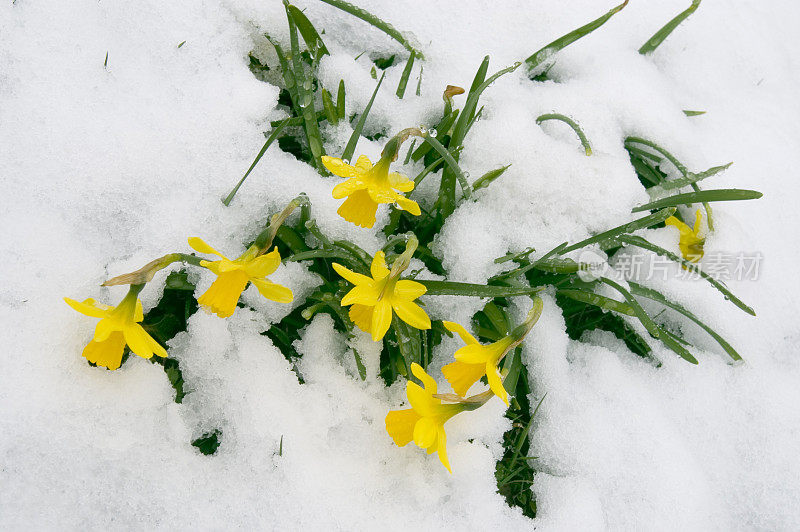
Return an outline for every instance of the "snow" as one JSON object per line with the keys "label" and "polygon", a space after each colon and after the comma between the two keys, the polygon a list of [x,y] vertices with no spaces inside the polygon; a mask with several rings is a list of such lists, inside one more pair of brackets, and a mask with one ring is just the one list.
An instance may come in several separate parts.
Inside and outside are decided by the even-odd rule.
{"label": "snow", "polygon": [[[757,311],[757,319],[743,313],[702,282],[653,280],[653,285],[700,316],[741,352],[745,363],[733,365],[710,339],[691,327],[685,331],[701,364],[694,366],[657,347],[658,369],[603,332],[570,341],[551,293],[544,294],[545,310],[523,350],[536,401],[547,394],[531,430],[538,517],[529,520],[497,494],[493,470],[508,423],[497,400],[447,423],[452,475],[413,445],[398,449],[385,432],[384,415],[406,399],[402,381],[387,388],[377,375],[378,353],[364,336],[353,339],[369,370],[366,382],[358,379],[351,348],[325,315],[315,316],[298,341],[300,384],[289,362],[262,332],[292,309],[245,294],[256,310],[240,309],[227,321],[199,311],[169,346],[191,391],[179,405],[162,370],[135,356],[115,373],[87,366],[80,353],[95,325],[63,304],[62,296],[116,303],[124,291],[98,284],[168,252],[187,251],[186,237],[199,236],[232,257],[270,214],[304,191],[323,231],[335,238],[349,238],[373,253],[382,243],[383,210],[374,231],[358,230],[338,217],[330,191],[335,181],[271,147],[228,209],[220,203],[263,144],[268,121],[280,118],[277,87],[257,80],[247,68],[247,54],[255,49],[270,53],[263,34],[287,40],[282,4],[264,1],[99,3],[20,0],[0,6],[0,169],[3,282],[0,288],[0,524],[5,529],[253,528],[388,529],[796,529],[800,528],[800,404],[797,303],[798,228],[796,170],[800,162],[797,90],[800,66],[792,37],[800,10],[794,2],[706,2],[649,58],[635,52],[644,40],[688,3],[683,0],[633,2],[598,31],[559,53],[550,82],[530,83],[521,70],[504,76],[483,93],[484,115],[467,137],[461,163],[473,178],[510,162],[507,172],[452,215],[434,246],[454,281],[482,282],[504,268],[492,259],[533,245],[539,253],[630,220],[630,208],[647,201],[621,144],[625,135],[642,135],[667,147],[693,171],[735,161],[714,183],[721,188],[755,188],[765,193],[759,201],[716,204],[717,228],[705,252],[760,252],[765,256],[758,280],[730,281],[729,288]],[[490,73],[510,65],[611,7],[590,0],[487,3],[478,1],[412,3],[361,0],[357,3],[414,36],[426,54],[421,97],[415,96],[416,68],[402,104],[393,96],[404,62],[390,68],[370,114],[370,131],[395,131],[438,118],[444,85],[468,86],[484,55],[491,55]],[[323,3],[299,1],[332,50],[321,66],[321,78],[329,88],[346,79],[348,110],[362,109],[375,89],[363,51],[405,54],[399,45],[364,23]],[[426,296],[432,317],[466,322],[480,306],[479,300]],[[561,124],[535,125],[537,115],[561,112],[579,121],[595,153],[587,158],[575,136]],[[287,264],[273,276],[302,297],[316,282],[301,264]],[[220,428],[222,445],[214,456],[202,456],[189,441]],[[344,125],[324,130],[327,150],[340,151],[351,131]],[[157,304],[163,273],[141,293],[146,309]],[[459,342],[449,339],[439,347],[433,369],[447,362]],[[653,241],[676,250],[673,229],[646,234]],[[357,151],[376,159],[382,144],[361,139]],[[421,204],[435,192],[436,173],[419,191]],[[685,118],[682,109],[706,110],[705,116]],[[421,161],[404,169],[412,175],[423,167]],[[204,271],[198,291],[212,280]]]}

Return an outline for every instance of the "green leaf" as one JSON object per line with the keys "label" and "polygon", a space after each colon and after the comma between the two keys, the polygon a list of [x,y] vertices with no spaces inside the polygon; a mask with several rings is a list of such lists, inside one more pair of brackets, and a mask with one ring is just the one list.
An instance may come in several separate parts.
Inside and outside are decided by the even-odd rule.
{"label": "green leaf", "polygon": [[636,315],[632,307],[628,304],[589,291],[577,289],[564,289],[556,291],[558,294],[578,301],[598,307],[602,309],[616,312],[631,316]]}
{"label": "green leaf", "polygon": [[402,45],[410,52],[415,52],[420,59],[424,59],[423,55],[420,51],[415,49],[403,35],[391,25],[365,10],[343,0],[320,0],[323,2],[333,6],[354,16],[370,24],[391,37]]}
{"label": "green leaf", "polygon": [[331,95],[324,87],[321,91],[323,106],[325,114],[326,120],[332,125],[337,125],[339,121],[338,113],[336,108],[332,100]]}
{"label": "green leaf", "polygon": [[291,117],[283,120],[272,132],[267,139],[265,143],[248,169],[244,175],[237,184],[222,201],[225,206],[229,206],[234,197],[246,179],[263,156],[269,147],[278,137],[291,119]]}
{"label": "green leaf", "polygon": [[416,56],[416,52],[412,51],[404,69],[401,76],[396,93],[397,97],[401,99],[403,98],[410,75],[414,62]]}
{"label": "green leaf", "polygon": [[293,5],[288,5],[287,8],[290,11],[295,23],[309,50],[315,57],[318,61],[323,55],[330,55],[322,39],[317,31],[303,12]]}
{"label": "green leaf", "polygon": [[217,450],[220,444],[219,437],[221,436],[221,432],[218,428],[213,431],[203,435],[190,443],[194,446],[204,455],[213,455]]}
{"label": "green leaf", "polygon": [[565,115],[554,113],[540,115],[536,120],[536,122],[539,126],[543,121],[552,120],[558,120],[567,124],[576,134],[578,136],[587,156],[592,155],[592,150],[587,138],[577,123],[573,120]]}
{"label": "green leaf", "polygon": [[650,215],[619,226],[593,236],[572,245],[567,246],[561,249],[559,253],[562,255],[574,250],[582,248],[590,244],[603,241],[625,233],[631,233],[637,230],[655,225],[664,221],[675,213],[675,208],[671,207],[659,211]]}
{"label": "green leaf", "polygon": [[336,105],[337,113],[339,120],[344,119],[345,115],[345,101],[346,93],[344,81],[340,80],[337,93],[337,101]]}
{"label": "green leaf", "polygon": [[474,181],[472,187],[473,191],[488,187],[491,183],[503,174],[512,164],[508,164],[508,165],[489,171],[482,175],[481,177]]}
{"label": "green leaf", "polygon": [[525,61],[528,67],[529,75],[535,74],[535,70],[539,65],[557,52],[581,38],[589,34],[600,27],[614,15],[627,5],[628,0],[625,0],[623,3],[615,7],[602,16],[583,26],[555,40],[528,57]]}
{"label": "green leaf", "polygon": [[319,173],[325,174],[326,170],[322,164],[321,157],[324,153],[321,136],[318,125],[312,90],[312,80],[307,78],[301,56],[299,47],[297,26],[290,5],[285,1],[286,12],[289,25],[289,30],[291,50],[292,70],[296,86],[298,114],[303,117],[305,135],[312,154],[312,160]]}
{"label": "green leaf", "polygon": [[615,289],[622,295],[633,310],[637,318],[654,338],[658,339],[667,347],[677,354],[682,358],[690,363],[697,364],[698,362],[694,356],[660,327],[654,323],[652,319],[636,300],[630,292],[614,281],[603,277],[598,280],[608,285]]}
{"label": "green leaf", "polygon": [[543,289],[539,287],[509,286],[486,285],[446,281],[423,280],[416,280],[425,286],[427,290],[426,295],[452,295],[482,297],[505,297],[536,294]]}
{"label": "green leaf", "polygon": [[733,164],[732,162],[725,165],[713,167],[703,172],[697,174],[689,172],[688,176],[672,180],[664,180],[659,185],[648,190],[651,195],[655,195],[661,192],[680,188],[713,176],[729,168]]}
{"label": "green leaf", "polygon": [[683,113],[688,117],[700,116],[706,113],[706,111],[685,110],[683,110]]}
{"label": "green leaf", "polygon": [[379,80],[371,97],[366,107],[359,117],[355,127],[342,155],[342,159],[349,162],[351,160],[362,131],[371,108],[385,75],[385,71]]}
{"label": "green leaf", "polygon": [[692,271],[698,274],[721,292],[725,297],[742,310],[749,314],[755,316],[755,311],[735,296],[721,283],[706,273],[702,271],[699,266],[661,247],[651,243],[645,239],[635,235],[621,235],[615,239],[620,243],[633,245],[653,252],[659,255],[664,256]]}
{"label": "green leaf", "polygon": [[694,322],[707,332],[711,337],[715,339],[731,358],[736,361],[742,360],[741,356],[736,352],[734,348],[717,333],[698,318],[692,313],[679,304],[669,300],[659,292],[650,288],[645,287],[631,281],[628,281],[632,294],[655,301],[676,311],[682,314]]}
{"label": "green leaf", "polygon": [[705,203],[717,201],[736,201],[756,199],[761,198],[763,194],[757,191],[742,189],[715,189],[679,194],[660,199],[634,208],[633,213],[694,203]]}
{"label": "green leaf", "polygon": [[680,24],[694,12],[699,6],[702,0],[693,0],[690,6],[672,19],[660,29],[646,42],[641,46],[638,52],[643,55],[649,54],[653,52],[675,29]]}

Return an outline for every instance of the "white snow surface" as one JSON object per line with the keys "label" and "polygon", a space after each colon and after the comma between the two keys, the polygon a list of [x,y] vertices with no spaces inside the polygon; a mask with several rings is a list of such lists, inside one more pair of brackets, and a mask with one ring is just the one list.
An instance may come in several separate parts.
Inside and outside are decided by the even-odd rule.
{"label": "white snow surface", "polygon": [[[530,433],[539,515],[531,521],[497,494],[493,471],[508,424],[499,400],[447,423],[452,475],[414,445],[398,449],[385,432],[383,417],[406,398],[402,381],[387,388],[376,375],[378,350],[360,338],[370,376],[359,380],[350,348],[325,315],[314,318],[298,343],[304,385],[262,331],[290,310],[246,293],[255,310],[240,309],[226,321],[199,311],[169,346],[169,355],[180,361],[189,394],[179,405],[162,369],[134,356],[118,372],[89,367],[80,354],[96,322],[69,309],[61,297],[92,297],[113,305],[124,291],[99,288],[101,282],[170,251],[189,251],[185,238],[197,235],[234,257],[267,217],[300,192],[308,193],[322,230],[375,251],[382,243],[383,210],[374,231],[362,230],[338,218],[330,191],[337,178],[327,178],[273,146],[227,209],[219,202],[260,150],[269,121],[279,118],[277,87],[257,80],[248,69],[248,52],[270,54],[263,33],[287,42],[285,15],[278,0],[135,2],[19,0],[0,4],[0,173],[3,274],[0,290],[0,526],[4,529],[253,529],[664,530],[800,530],[800,322],[797,318],[800,154],[796,23],[800,10],[794,0],[706,2],[649,58],[636,51],[653,32],[689,4],[688,0],[635,0],[601,29],[558,54],[549,83],[531,83],[520,70],[501,78],[483,94],[484,115],[467,137],[461,165],[474,178],[499,165],[513,164],[497,182],[457,209],[435,244],[453,281],[483,282],[501,268],[492,259],[533,245],[540,253],[566,240],[573,242],[631,219],[630,208],[647,201],[621,143],[631,133],[656,140],[696,171],[733,160],[733,168],[709,181],[716,187],[754,188],[764,192],[763,200],[716,205],[717,228],[706,250],[761,252],[765,258],[757,281],[730,282],[732,291],[756,309],[758,318],[746,315],[705,284],[672,279],[657,286],[714,326],[745,357],[737,366],[700,330],[684,329],[701,363],[696,367],[657,347],[658,369],[603,332],[572,341],[551,295],[524,351],[536,401],[547,394]],[[546,43],[604,13],[614,3],[589,0],[419,2],[358,1],[360,5],[412,35],[426,54],[421,96],[415,96],[416,68],[402,103],[393,94],[405,61],[389,69],[366,129],[394,131],[438,119],[445,84],[468,86],[484,54],[491,56],[490,73],[523,59]],[[332,52],[321,64],[321,79],[330,88],[346,79],[348,109],[362,110],[374,87],[364,50],[407,54],[396,42],[359,20],[320,2],[298,0]],[[433,316],[467,323],[480,301],[424,297]],[[538,114],[562,112],[579,120],[596,153],[588,158],[564,124],[535,125]],[[297,264],[281,267],[275,278],[302,296],[316,280]],[[203,456],[190,441],[218,427],[223,441],[215,456]],[[340,152],[351,130],[344,125],[323,130],[330,153]],[[141,294],[147,309],[157,304],[163,273]],[[454,339],[443,342],[432,367],[441,367],[460,344]],[[676,231],[664,228],[647,237],[676,249]],[[356,152],[376,157],[382,144],[362,139]],[[706,115],[687,119],[681,109],[705,109]],[[423,205],[437,177],[419,190]],[[198,291],[211,281],[204,271]]]}

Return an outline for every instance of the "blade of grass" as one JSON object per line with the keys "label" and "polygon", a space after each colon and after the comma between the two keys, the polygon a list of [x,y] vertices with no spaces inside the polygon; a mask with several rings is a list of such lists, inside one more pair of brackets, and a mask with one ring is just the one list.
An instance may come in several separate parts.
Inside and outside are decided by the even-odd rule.
{"label": "blade of grass", "polygon": [[426,287],[426,295],[452,295],[482,297],[506,297],[535,294],[539,292],[543,289],[539,287],[511,286],[502,286],[486,285],[446,281],[424,280],[416,280]]}
{"label": "blade of grass", "polygon": [[756,199],[761,198],[763,194],[757,191],[742,189],[717,189],[713,190],[703,190],[696,192],[684,193],[671,196],[664,198],[636,207],[632,211],[633,213],[694,203],[708,203],[718,201],[736,201]]}
{"label": "blade of grass", "polygon": [[663,209],[650,215],[619,226],[593,236],[571,245],[565,247],[560,250],[559,254],[564,254],[574,250],[579,249],[593,243],[603,241],[625,233],[631,233],[639,229],[646,228],[664,221],[675,213],[675,207]]}
{"label": "blade of grass", "polygon": [[346,93],[344,81],[340,80],[337,93],[337,100],[336,104],[337,114],[340,120],[345,118],[345,101]]}
{"label": "blade of grass", "polygon": [[511,470],[515,464],[524,443],[528,436],[530,428],[535,417],[542,403],[548,394],[546,393],[539,402],[531,415],[531,417],[526,426],[524,431],[520,435],[520,437],[517,442],[515,446],[515,451],[509,464],[508,469]]}
{"label": "blade of grass", "polygon": [[365,124],[366,120],[379,89],[385,76],[385,71],[380,78],[370,99],[364,110],[360,115],[352,134],[346,146],[342,156],[342,159],[350,162],[355,151],[355,149]]}
{"label": "blade of grass", "polygon": [[577,301],[598,307],[604,310],[612,311],[624,314],[630,316],[635,316],[634,310],[627,304],[586,290],[574,289],[562,289],[557,291],[557,294],[570,298]]}
{"label": "blade of grass", "polygon": [[661,28],[641,46],[638,52],[643,55],[652,53],[675,29],[699,7],[701,0],[693,0],[691,4],[688,8],[677,15]]}
{"label": "blade of grass", "polygon": [[316,118],[316,113],[312,91],[312,81],[306,78],[305,68],[300,55],[297,26],[289,3],[284,0],[284,4],[290,31],[291,58],[297,93],[299,99],[298,103],[300,114],[304,120],[304,129],[307,141],[312,154],[312,161],[319,172],[324,174],[326,171],[321,161],[321,157],[324,153],[321,136]]}
{"label": "blade of grass", "polygon": [[687,110],[683,110],[683,113],[688,117],[700,116],[706,113],[706,111]]}
{"label": "blade of grass", "polygon": [[415,49],[403,35],[391,25],[365,10],[343,0],[319,0],[348,13],[370,24],[391,37],[402,45],[410,52],[415,52],[418,57],[424,60],[424,56],[419,50]]}
{"label": "blade of grass", "polygon": [[577,123],[573,120],[565,115],[554,113],[540,115],[536,120],[537,125],[539,125],[543,122],[549,120],[558,120],[563,122],[573,129],[573,130],[578,136],[587,156],[592,155],[592,150],[587,138]]}
{"label": "blade of grass", "polygon": [[528,67],[529,75],[534,74],[535,69],[544,61],[560,50],[596,30],[604,24],[615,14],[624,8],[627,4],[629,0],[625,0],[623,3],[613,8],[605,14],[600,17],[577,29],[560,37],[528,57],[525,61]]}
{"label": "blade of grass", "polygon": [[325,55],[329,55],[329,52],[319,34],[312,24],[302,11],[293,5],[288,5],[287,9],[290,10],[295,23],[309,50],[318,60]]}
{"label": "blade of grass", "polygon": [[222,201],[225,206],[229,206],[234,197],[246,179],[262,157],[271,144],[275,141],[291,119],[291,117],[283,120],[272,132],[248,169],[242,178]]}
{"label": "blade of grass", "polygon": [[717,333],[684,307],[667,299],[664,295],[657,291],[640,285],[631,281],[628,281],[632,294],[643,297],[657,302],[682,314],[694,322],[709,334],[725,351],[735,361],[742,360],[741,356],[737,353],[735,349]]}
{"label": "blade of grass", "polygon": [[756,315],[755,311],[730,292],[730,290],[721,283],[706,273],[702,271],[700,267],[694,263],[690,262],[675,254],[650,242],[643,238],[635,235],[621,235],[615,238],[620,243],[632,245],[648,250],[665,257],[698,274],[723,294],[723,296],[745,312],[754,316]]}
{"label": "blade of grass", "polygon": [[396,92],[396,94],[399,99],[403,99],[406,88],[410,75],[414,62],[416,56],[416,52],[412,51],[404,69],[401,76]]}
{"label": "blade of grass", "polygon": [[713,167],[703,172],[695,174],[690,172],[688,176],[668,181],[663,181],[658,187],[654,187],[648,190],[651,194],[656,194],[661,191],[666,191],[683,187],[715,175],[729,168],[733,164],[732,162],[725,165]]}
{"label": "blade of grass", "polygon": [[472,188],[474,192],[475,191],[487,187],[495,180],[501,176],[512,164],[507,165],[487,172],[479,178],[473,182]]}
{"label": "blade of grass", "polygon": [[694,364],[698,364],[697,360],[690,352],[659,326],[655,324],[650,317],[630,292],[614,281],[605,277],[601,277],[599,281],[613,288],[623,296],[635,313],[637,318],[644,326],[653,337],[658,339],[666,346],[685,360]]}

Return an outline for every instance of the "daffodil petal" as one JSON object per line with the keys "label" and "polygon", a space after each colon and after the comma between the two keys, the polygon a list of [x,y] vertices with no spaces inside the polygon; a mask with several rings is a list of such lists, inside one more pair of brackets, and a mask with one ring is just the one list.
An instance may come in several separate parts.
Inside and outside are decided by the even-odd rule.
{"label": "daffodil petal", "polygon": [[496,365],[488,366],[487,364],[486,369],[487,381],[493,393],[501,399],[507,406],[509,405],[508,394],[503,385],[502,378]]}
{"label": "daffodil petal", "polygon": [[419,216],[421,212],[419,205],[414,201],[404,197],[404,196],[398,194],[395,198],[395,202],[400,209],[406,211],[415,216]]}
{"label": "daffodil petal", "polygon": [[148,341],[149,336],[139,324],[130,324],[123,329],[125,340],[131,351],[142,358],[151,358],[153,354],[151,343]]}
{"label": "daffodil petal", "polygon": [[365,172],[371,170],[373,166],[370,160],[367,156],[362,154],[358,158],[355,165],[357,168]]}
{"label": "daffodil petal", "polygon": [[407,301],[411,301],[416,299],[426,293],[427,289],[424,285],[418,282],[410,280],[400,280],[396,282],[393,294],[395,298]]}
{"label": "daffodil petal", "polygon": [[388,174],[390,185],[391,183],[392,188],[401,192],[409,192],[413,190],[415,186],[414,181],[399,173],[395,172],[391,172]]}
{"label": "daffodil petal", "polygon": [[350,319],[363,331],[366,332],[371,332],[372,312],[372,307],[358,304],[354,304],[350,307],[349,314]]}
{"label": "daffodil petal", "polygon": [[425,372],[425,371],[420,365],[416,363],[412,363],[411,368],[412,374],[424,384],[425,390],[428,394],[432,395],[437,393],[437,384],[435,380]]}
{"label": "daffodil petal", "polygon": [[325,167],[332,173],[341,177],[352,177],[357,173],[354,167],[346,163],[341,159],[328,156],[322,156],[321,159]]}
{"label": "daffodil petal", "polygon": [[390,189],[376,186],[368,186],[366,190],[373,201],[379,204],[383,204],[394,203],[398,197],[397,193]]}
{"label": "daffodil petal", "polygon": [[378,204],[372,200],[369,194],[366,190],[358,190],[349,196],[339,208],[336,212],[344,219],[360,227],[369,228],[373,227],[376,220],[376,215]]}
{"label": "daffodil petal", "polygon": [[406,385],[406,391],[409,402],[415,411],[422,416],[430,416],[434,414],[435,407],[439,404],[440,401],[433,399],[430,392],[425,390],[414,382],[408,381]]}
{"label": "daffodil petal", "polygon": [[399,318],[416,329],[426,330],[431,328],[431,322],[429,317],[421,307],[415,303],[409,301],[393,300],[392,303],[392,307]]}
{"label": "daffodil petal", "polygon": [[373,258],[370,269],[372,277],[376,280],[379,280],[387,276],[390,272],[387,266],[385,258],[385,253],[382,251],[378,251]]}
{"label": "daffodil petal", "polygon": [[293,300],[293,293],[291,289],[265,279],[251,279],[252,284],[256,287],[260,294],[267,299],[280,303],[291,303]]}
{"label": "daffodil petal", "polygon": [[195,250],[201,253],[207,254],[211,254],[216,255],[220,257],[225,258],[226,257],[214,248],[198,237],[190,237],[188,240],[188,244]]}
{"label": "daffodil petal", "polygon": [[692,229],[686,224],[674,216],[669,216],[665,221],[665,225],[676,227],[679,230],[681,237],[692,234]]}
{"label": "daffodil petal", "polygon": [[360,285],[372,283],[373,279],[365,275],[354,272],[345,267],[340,264],[336,263],[332,263],[333,269],[343,278],[351,283],[355,285]]}
{"label": "daffodil petal", "polygon": [[457,360],[469,364],[485,364],[492,355],[492,351],[488,346],[484,346],[478,343],[466,345],[455,352],[454,357]]}
{"label": "daffodil petal", "polygon": [[141,300],[137,299],[134,312],[134,321],[138,323],[139,322],[143,321],[143,308]]}
{"label": "daffodil petal", "polygon": [[446,435],[445,431],[442,426],[438,432],[437,445],[437,451],[440,461],[451,474],[452,472],[447,453],[446,444]]}
{"label": "daffodil petal", "polygon": [[335,199],[341,199],[350,195],[359,190],[367,189],[367,185],[357,178],[351,178],[346,181],[335,186],[332,191],[332,197]]}
{"label": "daffodil petal", "polygon": [[415,444],[424,449],[434,446],[437,442],[438,430],[438,426],[435,420],[429,417],[422,417],[415,425],[413,431],[413,439]]}
{"label": "daffodil petal", "polygon": [[222,261],[210,261],[200,260],[200,266],[205,268],[211,271],[218,276],[220,274],[219,267]]}
{"label": "daffodil petal", "polygon": [[459,335],[463,342],[468,345],[473,344],[479,344],[478,340],[473,336],[461,325],[455,322],[443,321],[442,323],[449,331],[454,332]]}
{"label": "daffodil petal", "polygon": [[93,340],[85,347],[82,354],[88,361],[97,365],[105,367],[111,370],[116,370],[121,364],[122,357],[124,352],[125,340],[123,333],[119,331],[113,331],[105,341],[99,342]]}
{"label": "daffodil petal", "polygon": [[392,306],[387,300],[379,300],[375,306],[372,314],[371,333],[374,341],[379,341],[384,337],[390,326],[392,318]]}
{"label": "daffodil petal", "polygon": [[259,279],[271,274],[277,269],[281,262],[281,257],[277,247],[268,253],[257,257],[245,265],[244,270],[251,279]]}
{"label": "daffodil petal", "polygon": [[85,299],[83,302],[79,302],[73,299],[65,297],[64,300],[67,304],[79,313],[92,317],[99,318],[103,318],[107,316],[109,310],[113,310],[113,307],[110,307],[96,303],[94,299],[90,298]]}
{"label": "daffodil petal", "polygon": [[442,373],[455,392],[462,397],[466,395],[469,390],[486,372],[486,364],[469,364],[459,361],[455,361],[442,367]]}
{"label": "daffodil petal", "polygon": [[422,417],[412,409],[404,409],[390,411],[385,418],[385,423],[387,432],[398,446],[403,447],[413,440],[413,434],[415,425]]}
{"label": "daffodil petal", "polygon": [[358,285],[353,288],[342,298],[341,303],[342,306],[347,306],[355,303],[372,307],[378,303],[379,292],[374,289],[372,285]]}

